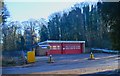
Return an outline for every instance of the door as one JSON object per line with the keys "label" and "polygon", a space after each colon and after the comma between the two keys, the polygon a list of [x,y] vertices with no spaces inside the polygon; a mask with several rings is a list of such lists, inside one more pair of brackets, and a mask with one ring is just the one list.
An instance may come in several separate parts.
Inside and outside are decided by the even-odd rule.
{"label": "door", "polygon": [[65,43],[61,46],[63,46],[62,52],[64,53],[62,54],[80,54],[81,52],[81,47],[80,43]]}

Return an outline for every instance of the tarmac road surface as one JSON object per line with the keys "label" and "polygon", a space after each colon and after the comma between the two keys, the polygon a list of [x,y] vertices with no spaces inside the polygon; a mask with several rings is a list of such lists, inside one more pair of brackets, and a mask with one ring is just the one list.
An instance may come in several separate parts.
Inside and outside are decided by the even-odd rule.
{"label": "tarmac road surface", "polygon": [[91,54],[82,54],[66,55],[53,55],[53,60],[56,62],[52,63],[47,63],[48,61],[48,57],[46,56],[40,57],[36,57],[36,63],[30,64],[24,66],[10,67],[3,67],[2,70],[2,74],[31,74],[47,72],[55,71],[64,70],[71,70],[83,68],[89,68],[87,69],[92,68],[100,67],[109,66],[115,66],[113,70],[118,69],[118,64],[119,66],[118,61],[120,60],[117,54],[113,54],[99,53],[95,53],[94,56],[95,56],[95,60],[88,60],[88,59],[90,55]]}

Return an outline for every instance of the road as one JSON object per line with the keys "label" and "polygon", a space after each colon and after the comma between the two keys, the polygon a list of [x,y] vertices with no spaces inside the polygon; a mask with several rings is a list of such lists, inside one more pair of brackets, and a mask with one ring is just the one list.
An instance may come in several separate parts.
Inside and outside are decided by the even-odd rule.
{"label": "road", "polygon": [[36,57],[36,63],[31,64],[23,66],[11,67],[3,67],[2,70],[2,74],[31,74],[36,73],[49,72],[53,71],[66,70],[71,70],[83,68],[93,68],[98,67],[111,66],[115,66],[116,70],[118,67],[118,63],[119,59],[117,54],[111,54],[99,53],[95,53],[94,56],[95,56],[95,60],[88,60],[90,54],[83,54],[67,55],[53,55],[53,58],[55,62],[53,63],[47,63],[48,61],[48,57],[46,56],[40,57]]}

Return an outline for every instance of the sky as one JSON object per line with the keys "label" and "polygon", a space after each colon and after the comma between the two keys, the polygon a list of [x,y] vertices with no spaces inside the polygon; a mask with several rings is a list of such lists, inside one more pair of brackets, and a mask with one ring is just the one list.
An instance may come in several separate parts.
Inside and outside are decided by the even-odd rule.
{"label": "sky", "polygon": [[[10,19],[13,21],[17,21],[15,20],[20,21],[24,21],[32,18],[34,19],[38,19],[43,18],[48,19],[49,15],[50,15],[55,12],[64,11],[62,10],[68,9],[72,6],[77,2],[89,1],[89,0],[75,0],[77,1],[73,0],[38,0],[40,1],[36,0],[28,0],[30,1],[26,0],[5,0],[5,4],[6,4],[11,16],[10,15]],[[91,0],[90,1],[94,1],[93,2],[97,0]]]}

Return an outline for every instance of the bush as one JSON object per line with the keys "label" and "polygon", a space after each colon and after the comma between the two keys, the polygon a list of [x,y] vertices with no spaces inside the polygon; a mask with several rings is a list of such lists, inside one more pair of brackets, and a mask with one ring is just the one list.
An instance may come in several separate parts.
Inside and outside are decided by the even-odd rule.
{"label": "bush", "polygon": [[3,55],[2,62],[2,66],[13,66],[26,64],[26,61],[25,56],[21,53],[23,52],[18,51],[20,52],[16,51],[18,52],[4,52]]}

